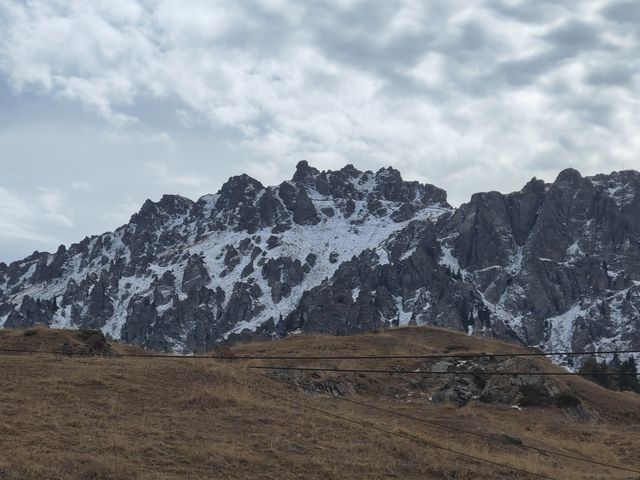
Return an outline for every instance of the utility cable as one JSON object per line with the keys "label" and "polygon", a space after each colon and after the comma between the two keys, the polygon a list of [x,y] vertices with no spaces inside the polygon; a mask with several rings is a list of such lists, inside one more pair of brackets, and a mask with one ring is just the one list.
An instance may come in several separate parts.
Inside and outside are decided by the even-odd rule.
{"label": "utility cable", "polygon": [[320,355],[316,356],[274,355],[175,355],[149,354],[122,354],[118,353],[112,354],[56,351],[43,351],[24,349],[0,348],[0,353],[26,353],[77,356],[90,356],[153,358],[174,358],[220,360],[372,360],[395,359],[435,359],[454,358],[461,359],[519,357],[530,357],[567,356],[625,354],[640,354],[640,350],[567,351],[545,352],[484,353],[438,354],[394,355]]}
{"label": "utility cable", "polygon": [[[311,394],[319,394],[329,398],[335,399],[364,407],[396,416],[405,418],[449,431],[471,435],[481,438],[496,442],[496,439],[490,435],[477,432],[449,425],[445,425],[418,417],[384,408],[374,405],[340,396],[336,396],[325,392],[315,390],[299,385],[293,384],[282,379],[266,376],[268,378],[274,381],[282,383],[289,386],[295,386]],[[636,470],[612,464],[605,463],[576,456],[521,443],[522,444],[513,444],[519,447],[536,451],[540,453],[548,454],[562,457],[584,462],[600,466],[617,469],[633,473],[640,474],[640,470]]]}
{"label": "utility cable", "polygon": [[505,468],[532,476],[549,480],[560,480],[544,474],[540,474],[516,467],[510,465],[504,464],[463,452],[445,447],[429,441],[401,433],[387,430],[377,426],[333,413],[287,398],[255,388],[253,389],[260,393],[282,401],[287,402],[330,417],[366,428],[382,433],[412,441],[420,445],[444,451],[502,468]]}
{"label": "utility cable", "polygon": [[526,372],[504,371],[492,371],[488,372],[476,371],[438,371],[406,370],[380,369],[360,369],[338,368],[306,367],[268,366],[249,365],[248,368],[255,369],[293,371],[327,372],[348,373],[373,373],[396,374],[423,375],[423,376],[438,375],[472,375],[491,376],[495,375],[506,376],[581,376],[585,377],[594,376],[637,376],[638,374],[624,372],[620,373],[588,372],[584,373],[574,372]]}

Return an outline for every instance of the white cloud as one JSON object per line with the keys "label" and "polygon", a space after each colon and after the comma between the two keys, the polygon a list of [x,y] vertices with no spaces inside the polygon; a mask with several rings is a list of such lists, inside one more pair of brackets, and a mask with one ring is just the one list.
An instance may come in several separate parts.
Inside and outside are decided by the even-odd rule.
{"label": "white cloud", "polygon": [[71,183],[71,187],[75,190],[77,190],[82,192],[89,193],[93,192],[93,187],[90,183],[83,181],[74,181]]}
{"label": "white cloud", "polygon": [[170,169],[166,164],[155,162],[146,162],[147,169],[155,178],[157,184],[167,188],[173,189],[175,192],[184,194],[185,190],[191,194],[199,197],[217,190],[215,184],[210,178],[205,175],[175,170]]}
{"label": "white cloud", "polygon": [[432,88],[440,88],[444,87],[447,80],[446,70],[447,60],[442,54],[435,52],[429,52],[420,60],[418,64],[411,68],[407,73],[418,80],[423,82],[428,86]]}
{"label": "white cloud", "polygon": [[27,240],[45,245],[57,242],[56,237],[50,233],[50,227],[59,227],[68,228],[73,226],[73,222],[65,211],[64,196],[59,192],[38,187],[36,194],[27,198],[4,188],[0,187],[0,239],[9,240]]}
{"label": "white cloud", "polygon": [[112,130],[103,134],[103,137],[108,141],[113,143],[150,144],[159,144],[172,151],[176,149],[176,144],[171,136],[167,132],[151,133],[152,134],[135,131]]}
{"label": "white cloud", "polygon": [[197,119],[194,114],[182,108],[180,108],[175,110],[175,115],[179,122],[183,127],[188,128],[195,126],[199,123]]}
{"label": "white cloud", "polygon": [[102,213],[102,217],[106,223],[114,228],[127,223],[132,215],[140,209],[141,203],[129,197],[127,197],[124,202],[114,205],[109,209]]}
{"label": "white cloud", "polygon": [[65,212],[65,201],[64,194],[58,191],[47,189],[42,187],[38,187],[38,192],[36,196],[37,205],[39,206],[39,212],[36,214],[42,216],[45,222],[64,227],[73,227],[73,222]]}

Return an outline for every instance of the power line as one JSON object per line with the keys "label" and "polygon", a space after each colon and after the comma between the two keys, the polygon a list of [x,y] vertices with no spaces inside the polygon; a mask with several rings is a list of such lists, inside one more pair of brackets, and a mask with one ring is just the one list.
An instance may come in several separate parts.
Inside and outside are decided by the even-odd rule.
{"label": "power line", "polygon": [[248,368],[253,369],[264,369],[273,370],[296,371],[331,372],[354,373],[385,373],[394,374],[431,375],[481,375],[485,376],[500,375],[509,375],[552,376],[637,376],[637,374],[631,373],[617,373],[589,372],[585,373],[571,372],[533,372],[493,371],[489,372],[473,371],[439,371],[403,370],[381,369],[356,369],[334,368],[306,367],[263,366],[250,365]]}
{"label": "power line", "polygon": [[[460,428],[449,425],[445,425],[418,417],[387,409],[363,402],[343,397],[337,396],[324,392],[310,389],[301,385],[294,385],[309,393],[318,394],[334,399],[361,406],[389,414],[413,420],[442,429],[470,435],[494,441],[496,440],[490,435]],[[520,447],[536,451],[540,453],[549,454],[597,465],[640,474],[640,470],[636,470],[612,464],[605,463],[576,456],[521,443],[516,445]],[[292,387],[291,383],[281,379],[270,377],[265,375],[266,378]]]}
{"label": "power line", "polygon": [[215,357],[205,356],[168,355],[154,354],[123,354],[115,352],[111,353],[81,352],[76,351],[70,352],[55,350],[36,350],[20,349],[0,348],[0,354],[21,354],[44,355],[78,356],[83,357],[97,357],[117,359],[118,358],[128,358],[132,357],[143,358],[174,359],[183,359],[200,358],[215,359]]}
{"label": "power line", "polygon": [[171,354],[153,353],[131,354],[115,352],[109,353],[91,352],[52,350],[36,350],[22,349],[0,348],[0,354],[22,354],[45,355],[58,355],[70,357],[76,356],[85,357],[118,359],[119,358],[137,358],[160,359],[176,359],[187,360],[191,359],[212,360],[218,360],[232,358],[228,357],[205,355],[183,355]]}
{"label": "power line", "polygon": [[477,353],[443,354],[390,355],[328,355],[310,356],[260,355],[173,355],[151,354],[132,354],[114,353],[110,354],[100,353],[33,350],[23,349],[0,348],[0,353],[46,354],[72,356],[104,357],[115,358],[119,357],[130,358],[194,359],[219,360],[344,360],[423,359],[433,359],[456,358],[460,359],[475,358],[534,357],[561,356],[602,355],[617,354],[621,355],[628,354],[640,354],[640,350],[620,350],[586,351],[527,352],[501,353]]}
{"label": "power line", "polygon": [[304,356],[266,355],[262,356],[248,355],[243,355],[223,357],[215,357],[224,359],[273,360],[364,360],[389,359],[422,359],[463,358],[505,357],[556,356],[604,355],[611,354],[640,354],[640,350],[602,350],[600,351],[566,351],[544,352],[524,352],[502,353],[487,353],[483,352],[477,353],[444,354],[426,354],[404,355],[334,355]]}
{"label": "power line", "polygon": [[390,431],[377,426],[333,413],[287,398],[268,392],[262,390],[254,387],[254,390],[264,395],[302,407],[325,415],[334,418],[347,422],[385,434],[394,436],[405,439],[424,446],[444,451],[498,467],[505,468],[529,475],[550,480],[559,480],[559,479],[542,474],[537,473],[509,465],[493,461],[467,453],[445,447],[432,442],[408,435],[402,433]]}

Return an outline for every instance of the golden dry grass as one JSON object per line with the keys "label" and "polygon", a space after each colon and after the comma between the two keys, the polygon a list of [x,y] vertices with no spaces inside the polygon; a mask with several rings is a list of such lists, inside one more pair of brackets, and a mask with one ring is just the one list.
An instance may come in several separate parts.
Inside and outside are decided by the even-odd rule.
{"label": "golden dry grass", "polygon": [[[305,393],[265,377],[264,372],[249,370],[245,366],[268,361],[142,358],[67,357],[44,355],[0,355],[0,480],[59,479],[109,480],[140,479],[371,479],[459,479],[534,478],[361,427],[291,403],[286,399],[450,448],[562,479],[638,479],[632,474],[533,452],[502,441],[488,441],[321,396]],[[579,378],[559,379],[576,391],[593,416],[589,421],[578,421],[556,408],[525,408],[520,411],[508,407],[472,402],[463,407],[430,404],[424,397],[406,395],[407,378],[389,374],[353,375],[348,379],[358,385],[354,399],[425,419],[484,433],[506,433],[522,438],[527,444],[640,469],[640,399],[637,395],[608,391]],[[335,354],[399,354],[456,351],[508,352],[518,349],[512,345],[431,328],[411,328],[346,337],[298,336],[278,341],[239,345],[230,349],[230,354],[301,355]],[[25,336],[22,332],[0,331],[0,348],[54,349],[63,342],[75,341],[73,332],[39,330],[35,335]],[[392,366],[413,367],[416,361],[352,362],[341,360],[330,364],[345,367],[387,368]],[[339,377],[338,373],[322,373],[319,380]],[[555,369],[540,359],[545,368]],[[296,364],[312,365],[311,361]]]}

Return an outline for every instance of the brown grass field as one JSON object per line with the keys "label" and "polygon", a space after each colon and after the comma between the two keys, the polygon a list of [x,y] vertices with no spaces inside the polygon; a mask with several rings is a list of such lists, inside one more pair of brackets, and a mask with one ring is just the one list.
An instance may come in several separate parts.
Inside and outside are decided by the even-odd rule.
{"label": "brown grass field", "polygon": [[[303,406],[311,407],[462,452],[562,480],[583,479],[638,479],[640,475],[528,450],[502,439],[503,434],[519,437],[525,444],[640,470],[640,395],[609,391],[578,377],[555,377],[558,384],[568,387],[581,399],[591,418],[581,420],[556,407],[524,407],[520,410],[507,406],[473,401],[462,407],[451,404],[435,405],[410,386],[410,377],[394,374],[369,374],[326,372],[307,375],[315,380],[347,380],[356,387],[353,399],[453,427],[494,435],[492,440],[451,431],[294,388],[266,377],[267,371],[246,369],[248,365],[285,365],[285,361],[178,358],[83,357],[43,354],[0,354],[0,480],[81,479],[85,480],[254,479],[519,479],[537,478],[357,425]],[[230,355],[359,355],[422,354],[452,352],[513,352],[521,349],[510,344],[433,328],[403,328],[345,337],[296,336],[276,341],[239,345],[224,351]],[[0,330],[0,349],[19,348],[44,351],[58,350],[63,343],[82,345],[75,332],[38,329],[26,336],[22,331]],[[416,360],[352,361],[291,361],[294,365],[354,368],[414,368],[422,363]],[[535,361],[551,372],[558,369],[542,358]],[[134,347],[113,346],[121,353],[140,352]]]}

